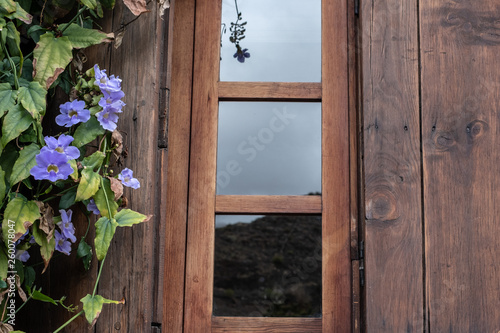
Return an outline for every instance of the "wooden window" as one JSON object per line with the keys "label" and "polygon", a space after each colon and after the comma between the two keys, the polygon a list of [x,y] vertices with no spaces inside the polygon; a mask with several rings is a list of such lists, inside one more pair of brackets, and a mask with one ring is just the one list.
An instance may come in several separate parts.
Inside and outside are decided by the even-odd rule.
{"label": "wooden window", "polygon": [[[176,256],[173,260],[167,258],[165,281],[166,321],[172,331],[197,332],[351,332],[350,200],[347,41],[347,15],[346,0],[321,0],[321,80],[317,82],[232,82],[219,80],[222,1],[198,0],[193,1],[177,1],[173,3],[174,20],[172,66],[172,79],[169,128],[169,151],[167,219],[187,220],[187,227],[181,223],[167,227],[167,256]],[[322,242],[322,296],[321,317],[314,318],[236,317],[213,316],[214,243],[216,214],[317,214],[321,216]],[[217,193],[217,141],[219,104],[225,102],[243,101],[260,102],[298,102],[321,103],[321,195],[256,195],[238,194],[226,195]],[[185,248],[185,280],[168,265],[180,265],[178,258],[184,259],[182,239],[174,234],[187,233]],[[184,290],[183,311],[183,323],[170,312],[181,311],[179,301],[179,289]],[[189,176],[186,172],[187,163],[186,148],[189,152]],[[194,30],[194,44],[189,38],[189,29]],[[191,133],[188,147],[186,132]],[[188,53],[193,52],[192,63]],[[192,89],[189,84],[192,72]],[[185,127],[188,120],[191,128]]]}

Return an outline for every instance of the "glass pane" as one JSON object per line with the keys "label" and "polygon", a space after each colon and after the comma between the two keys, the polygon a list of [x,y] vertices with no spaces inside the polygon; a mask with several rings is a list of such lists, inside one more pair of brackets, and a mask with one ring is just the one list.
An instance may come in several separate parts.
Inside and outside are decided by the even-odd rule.
{"label": "glass pane", "polygon": [[253,102],[219,102],[219,109],[218,148],[217,159],[217,194],[262,195],[303,195],[321,192],[321,103]]}
{"label": "glass pane", "polygon": [[222,316],[269,317],[320,317],[322,293],[321,268],[322,253],[321,242],[321,216],[272,216],[254,217],[233,215],[231,216],[216,216],[215,246],[214,297],[214,315]]}
{"label": "glass pane", "polygon": [[221,57],[220,76],[220,81],[265,81],[288,82],[321,82],[321,0],[315,0],[302,1],[296,0],[223,0],[222,13]]}

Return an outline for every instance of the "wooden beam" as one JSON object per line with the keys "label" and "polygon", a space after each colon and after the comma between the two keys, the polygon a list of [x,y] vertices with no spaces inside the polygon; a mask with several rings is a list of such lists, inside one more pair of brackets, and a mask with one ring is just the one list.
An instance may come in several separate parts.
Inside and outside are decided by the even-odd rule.
{"label": "wooden beam", "polygon": [[184,312],[185,310],[184,332],[195,333],[205,333],[210,330],[212,314],[213,291],[214,251],[215,224],[214,217],[216,182],[216,165],[218,102],[219,52],[220,43],[213,41],[220,41],[220,17],[222,1],[196,0],[196,16],[194,58],[194,69],[191,135],[189,200],[185,293]]}
{"label": "wooden beam", "polygon": [[323,199],[322,232],[323,257],[322,266],[323,273],[322,304],[322,332],[327,333],[337,333],[351,332],[352,322],[352,299],[350,243],[350,213],[349,150],[350,145],[349,134],[349,94],[348,63],[347,0],[335,0],[333,1],[322,1],[322,91],[324,92],[322,100],[322,195]]}
{"label": "wooden beam", "polygon": [[219,82],[219,97],[221,100],[242,101],[253,101],[262,100],[279,101],[283,100],[290,101],[321,101],[322,91],[321,83],[300,83],[278,82]]}
{"label": "wooden beam", "polygon": [[423,292],[421,170],[419,106],[419,87],[417,1],[380,0],[362,1],[362,26],[364,138],[365,206],[366,329],[375,332],[423,332]]}
{"label": "wooden beam", "polygon": [[216,198],[216,213],[225,214],[271,214],[275,213],[302,214],[321,214],[322,210],[321,196],[281,196],[259,195],[218,195]]}
{"label": "wooden beam", "polygon": [[[163,281],[163,306],[162,331],[169,333],[183,332],[183,314],[185,273],[187,209],[188,201],[189,158],[190,127],[191,123],[191,96],[193,69],[193,59],[185,54],[193,54],[195,0],[185,0],[172,2],[170,11],[173,22],[173,34],[172,38],[170,97],[168,125],[168,162],[161,167],[161,176],[162,199],[166,204],[166,213],[161,223],[165,224],[164,274]],[[163,149],[163,155],[167,155],[167,151]]]}
{"label": "wooden beam", "polygon": [[436,0],[421,0],[420,5],[421,56],[422,62],[422,129],[424,164],[425,245],[427,308],[429,326],[432,332],[499,332],[500,328],[500,155],[499,149],[500,135],[500,69],[498,65],[500,45],[499,24],[499,1],[493,0],[444,2]]}
{"label": "wooden beam", "polygon": [[231,333],[238,332],[273,333],[318,333],[322,332],[322,323],[321,318],[286,318],[254,317],[213,317],[212,333]]}

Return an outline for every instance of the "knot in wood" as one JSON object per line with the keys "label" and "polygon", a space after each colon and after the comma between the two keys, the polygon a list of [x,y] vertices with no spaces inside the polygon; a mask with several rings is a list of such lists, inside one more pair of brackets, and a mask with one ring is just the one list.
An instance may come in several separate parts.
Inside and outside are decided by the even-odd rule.
{"label": "knot in wood", "polygon": [[372,194],[370,198],[368,198],[366,208],[366,218],[369,220],[375,220],[387,222],[393,221],[398,219],[399,215],[397,211],[397,202],[395,194],[385,189],[380,190]]}
{"label": "knot in wood", "polygon": [[466,125],[466,130],[469,142],[470,141],[475,141],[481,137],[489,130],[489,126],[486,122],[479,120],[475,120]]}
{"label": "knot in wood", "polygon": [[446,151],[452,148],[456,143],[455,137],[454,137],[453,133],[449,132],[438,132],[434,137],[434,143],[436,150],[441,151]]}

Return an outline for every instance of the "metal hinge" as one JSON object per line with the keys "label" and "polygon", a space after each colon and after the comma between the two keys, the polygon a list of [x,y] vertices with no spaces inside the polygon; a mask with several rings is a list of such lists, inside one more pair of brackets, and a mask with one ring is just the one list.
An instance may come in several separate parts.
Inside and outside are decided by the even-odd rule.
{"label": "metal hinge", "polygon": [[364,258],[364,241],[360,241],[359,244],[359,271],[360,285],[363,287],[365,283],[365,277]]}
{"label": "metal hinge", "polygon": [[356,16],[359,16],[359,7],[360,3],[359,5],[360,0],[354,0],[354,12]]}

